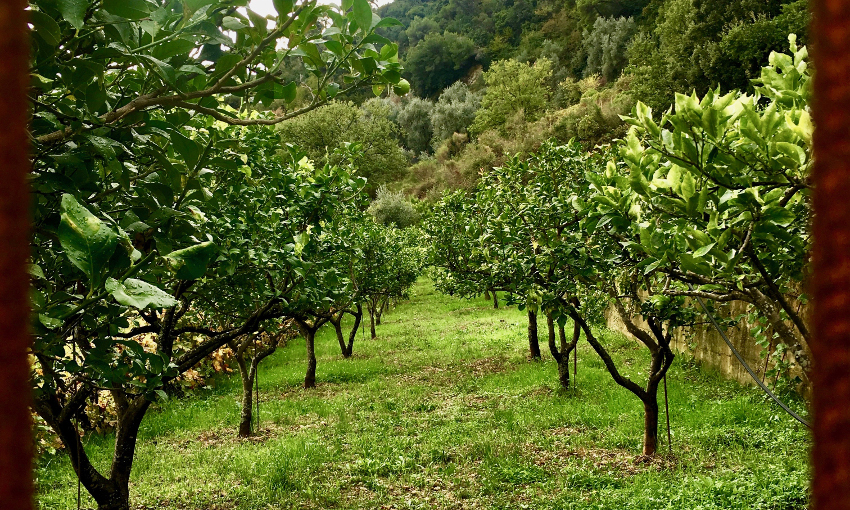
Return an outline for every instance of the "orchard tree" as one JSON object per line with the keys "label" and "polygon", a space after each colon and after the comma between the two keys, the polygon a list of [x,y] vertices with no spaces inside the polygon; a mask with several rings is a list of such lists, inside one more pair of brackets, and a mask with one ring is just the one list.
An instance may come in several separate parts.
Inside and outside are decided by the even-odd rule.
{"label": "orchard tree", "polygon": [[[251,252],[235,238],[220,238],[220,202],[227,193],[219,185],[253,173],[230,126],[270,126],[314,109],[336,96],[367,84],[379,89],[400,82],[396,49],[373,31],[394,22],[374,16],[367,1],[344,2],[340,9],[309,2],[275,2],[279,16],[268,19],[244,9],[240,2],[134,2],[32,2],[29,14],[33,27],[32,103],[33,275],[35,409],[63,440],[79,478],[101,509],[129,509],[129,482],[139,424],[166,382],[174,380],[216,349],[261,327],[264,321],[281,316],[283,300],[264,278],[254,282],[249,306],[235,317],[199,314],[203,297],[215,299],[226,291],[210,283]],[[108,474],[102,474],[87,458],[72,421],[100,391],[110,392],[118,408],[115,451]],[[292,58],[299,60],[310,73],[311,101],[298,108],[285,107],[276,114],[255,112],[277,99],[292,101],[300,84],[285,78]]]}
{"label": "orchard tree", "polygon": [[811,144],[813,127],[807,106],[810,94],[806,47],[798,48],[792,34],[790,54],[771,53],[769,66],[763,69],[754,96],[737,92],[722,95],[713,90],[703,97],[676,95],[675,108],[655,123],[650,110],[639,103],[630,122],[634,127],[619,148],[628,170],[628,177],[617,174],[598,184],[600,210],[624,225],[623,242],[635,258],[640,258],[646,274],[658,269],[678,283],[664,291],[667,296],[700,297],[718,303],[738,301],[750,304],[754,320],[770,327],[781,356],[786,349],[807,378],[811,334],[799,307],[807,301],[801,292],[806,280],[809,265],[811,202]]}
{"label": "orchard tree", "polygon": [[[657,448],[658,409],[657,389],[673,360],[670,344],[672,329],[683,324],[676,312],[682,305],[682,300],[658,299],[659,289],[664,280],[642,278],[641,260],[630,257],[610,229],[623,223],[623,219],[608,217],[596,210],[595,205],[599,199],[596,185],[603,174],[613,178],[616,169],[613,164],[602,166],[603,157],[583,153],[579,144],[564,146],[545,145],[538,153],[525,160],[516,158],[482,177],[473,200],[486,211],[481,214],[483,229],[474,231],[490,253],[499,253],[499,258],[485,257],[484,268],[499,267],[513,300],[534,313],[541,309],[547,316],[550,350],[558,363],[559,380],[565,389],[569,384],[568,360],[581,331],[602,360],[613,379],[641,400],[645,418],[643,455],[653,455]],[[617,311],[633,336],[646,347],[650,355],[650,369],[643,386],[620,372],[592,324],[601,318],[603,309],[610,304]],[[573,320],[573,340],[567,340],[564,328],[568,318]],[[643,315],[648,326],[640,327],[634,319],[635,312]],[[555,323],[559,324],[560,348],[555,338]]]}
{"label": "orchard tree", "polygon": [[432,214],[424,224],[423,228],[427,236],[428,255],[428,265],[431,269],[431,276],[437,289],[446,294],[469,298],[475,297],[485,292],[507,291],[512,276],[503,263],[504,257],[500,246],[489,246],[484,243],[483,236],[486,226],[485,209],[475,196],[463,191],[457,191],[446,195],[435,205]]}
{"label": "orchard tree", "polygon": [[[350,253],[341,249],[331,257],[325,253],[331,249],[322,244],[327,237],[347,232],[340,228],[352,207],[362,206],[365,199],[363,178],[352,178],[352,162],[358,154],[343,150],[337,151],[339,159],[350,161],[347,167],[315,167],[302,152],[292,149],[281,158],[278,154],[277,133],[270,127],[230,129],[241,134],[242,155],[247,163],[230,178],[217,182],[217,196],[208,203],[209,227],[214,238],[222,240],[218,263],[202,281],[197,282],[185,295],[194,305],[183,321],[200,324],[213,318],[218,330],[234,327],[244,319],[245,310],[252,310],[271,300],[276,303],[270,311],[278,319],[264,323],[261,346],[257,346],[255,330],[228,343],[235,354],[243,381],[243,403],[239,435],[250,433],[252,392],[257,364],[273,352],[279,337],[287,337],[297,326],[282,319],[302,310],[295,305],[302,303],[304,295],[336,293],[345,280],[338,276],[338,259]],[[250,369],[243,365],[242,352],[251,347],[253,354]],[[205,331],[199,326],[195,333]]]}

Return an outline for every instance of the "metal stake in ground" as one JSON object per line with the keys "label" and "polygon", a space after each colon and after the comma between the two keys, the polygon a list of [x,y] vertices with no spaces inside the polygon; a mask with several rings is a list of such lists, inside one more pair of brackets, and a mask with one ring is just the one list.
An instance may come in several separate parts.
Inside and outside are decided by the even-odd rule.
{"label": "metal stake in ground", "polygon": [[259,363],[256,364],[255,371],[255,399],[256,403],[255,407],[257,420],[256,433],[259,433],[260,429],[260,418],[259,395]]}
{"label": "metal stake in ground", "polygon": [[668,452],[672,454],[672,445],[670,424],[668,394],[666,378],[666,371],[663,378],[664,393],[665,403],[665,410],[667,430],[668,442]]}

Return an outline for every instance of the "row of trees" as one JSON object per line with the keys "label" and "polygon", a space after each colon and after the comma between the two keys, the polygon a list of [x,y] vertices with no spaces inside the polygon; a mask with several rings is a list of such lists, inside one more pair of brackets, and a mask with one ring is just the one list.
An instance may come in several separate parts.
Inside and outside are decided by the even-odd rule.
{"label": "row of trees", "polygon": [[[340,332],[342,314],[354,315],[356,332],[363,302],[378,316],[388,300],[403,296],[421,269],[414,237],[377,224],[366,214],[365,178],[356,166],[364,147],[346,144],[316,167],[298,148],[282,146],[275,125],[314,110],[345,93],[369,85],[377,95],[390,88],[405,93],[396,46],[374,32],[398,22],[375,15],[366,0],[345,0],[339,8],[314,2],[275,1],[277,16],[265,18],[249,10],[244,1],[191,0],[69,1],[34,0],[29,11],[33,31],[32,76],[33,326],[32,377],[36,412],[59,436],[83,485],[103,509],[129,509],[129,482],[140,423],[151,405],[173,383],[212,353],[228,345],[233,350],[245,387],[240,434],[250,433],[252,384],[258,363],[297,327],[306,338],[308,358],[305,387],[316,384],[316,362],[313,346],[316,329],[330,320]],[[108,395],[116,406],[115,454],[107,472],[97,469],[86,455],[75,422],[86,424],[84,408]],[[343,347],[343,356],[351,356],[353,335]]]}
{"label": "row of trees", "polygon": [[[655,122],[651,110],[640,102],[627,122],[632,126],[627,136],[608,151],[586,154],[579,144],[548,144],[528,159],[516,158],[482,176],[473,190],[445,196],[426,225],[437,286],[443,291],[468,296],[496,290],[509,292],[509,299],[528,309],[530,354],[537,358],[536,313],[546,314],[550,349],[559,366],[559,378],[564,388],[569,387],[568,359],[581,330],[616,382],[640,398],[645,412],[644,455],[656,453],[658,410],[656,392],[674,358],[670,345],[673,329],[693,324],[699,315],[688,299],[705,298],[715,306],[736,300],[748,304],[752,320],[768,330],[777,351],[790,356],[805,379],[808,367],[809,333],[799,309],[806,298],[799,297],[808,262],[811,181],[809,177],[812,127],[807,107],[810,87],[806,48],[798,48],[792,34],[790,54],[771,53],[769,66],[763,69],[754,94],[709,92],[702,98],[677,94],[674,107]],[[648,349],[651,363],[642,384],[620,372],[593,325],[605,307],[617,314],[631,334]],[[575,324],[571,342],[563,331],[568,319]]]}

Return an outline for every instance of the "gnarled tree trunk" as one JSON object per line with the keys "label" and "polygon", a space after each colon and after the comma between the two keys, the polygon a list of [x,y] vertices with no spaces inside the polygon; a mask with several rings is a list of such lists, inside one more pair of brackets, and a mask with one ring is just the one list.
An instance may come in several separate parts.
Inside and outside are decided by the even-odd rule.
{"label": "gnarled tree trunk", "polygon": [[555,322],[552,314],[550,312],[547,316],[548,343],[551,354],[557,363],[559,380],[561,387],[565,390],[570,388],[570,376],[569,369],[570,353],[573,352],[578,341],[580,333],[580,329],[577,323],[574,325],[574,329],[572,341],[568,343],[566,337],[564,327],[558,323],[558,335],[560,342],[560,350],[557,346],[555,336]]}
{"label": "gnarled tree trunk", "polygon": [[[336,315],[330,317],[329,321],[333,325],[343,358],[350,358],[353,353],[353,344],[356,338],[356,335],[362,320],[363,313],[361,303],[356,303],[356,311],[347,310],[341,311]],[[354,317],[354,323],[350,332],[346,344],[342,327],[342,321],[345,313],[348,313]]]}
{"label": "gnarled tree trunk", "polygon": [[531,360],[541,360],[541,353],[538,339],[537,314],[528,307],[528,330],[529,352],[529,356]]}
{"label": "gnarled tree trunk", "polygon": [[657,383],[652,389],[648,388],[646,397],[643,401],[644,405],[644,427],[643,450],[643,455],[652,456],[657,452],[659,408],[657,400]]}
{"label": "gnarled tree trunk", "polygon": [[305,328],[305,334],[308,363],[304,381],[304,388],[314,388],[316,385],[316,374],[317,362],[315,354],[315,330],[312,328]]}
{"label": "gnarled tree trunk", "polygon": [[621,386],[627,389],[638,397],[644,405],[644,431],[643,454],[650,456],[655,454],[657,450],[657,441],[658,413],[657,392],[658,386],[675,357],[669,347],[669,343],[671,334],[669,330],[665,334],[659,324],[651,318],[648,321],[652,335],[637,327],[632,320],[619,300],[615,299],[613,304],[629,332],[649,349],[651,354],[651,363],[646,388],[642,388],[632,380],[620,374],[610,355],[602,344],[597,340],[588,324],[575,308],[568,308],[568,312],[572,319],[579,324],[587,340],[600,357],[614,380]]}
{"label": "gnarled tree trunk", "polygon": [[253,356],[246,361],[247,350],[255,340],[252,336],[247,335],[238,343],[234,341],[229,344],[233,351],[238,366],[242,384],[242,398],[238,437],[248,437],[252,436],[253,406],[253,388],[257,376],[258,366],[261,361],[275,352],[279,339],[273,337],[272,344],[262,349],[254,351]]}
{"label": "gnarled tree trunk", "polygon": [[[42,396],[35,404],[37,411],[50,425],[58,435],[67,449],[73,468],[82,484],[97,502],[98,510],[129,510],[129,482],[139,427],[150,403],[144,396],[137,396],[128,401],[121,393],[113,392],[118,410],[118,419],[115,440],[115,447],[109,478],[102,475],[92,464],[84,449],[76,428],[71,421],[72,413],[64,412],[59,401],[55,396]],[[79,403],[84,404],[86,398],[82,398]]]}

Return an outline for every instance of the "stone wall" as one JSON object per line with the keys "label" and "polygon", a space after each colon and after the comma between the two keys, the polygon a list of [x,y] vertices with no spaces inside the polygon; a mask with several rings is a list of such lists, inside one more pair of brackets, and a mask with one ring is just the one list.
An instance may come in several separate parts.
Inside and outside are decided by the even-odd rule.
{"label": "stone wall", "polygon": [[[690,355],[702,363],[717,369],[726,376],[745,384],[755,384],[750,376],[734,355],[715,328],[710,323],[690,328],[679,328],[674,335],[671,348],[678,354]],[[744,319],[735,326],[725,329],[726,335],[757,375],[763,379],[765,370],[765,359],[762,355],[763,348],[755,343],[749,332],[752,326]],[[620,332],[628,337],[630,336],[616,311],[609,307],[605,314],[607,325],[610,329]],[[733,302],[720,311],[716,319],[738,316],[746,312],[747,304],[740,302]],[[642,327],[646,325],[638,316],[635,322]],[[772,382],[769,378],[766,382],[770,387]]]}

